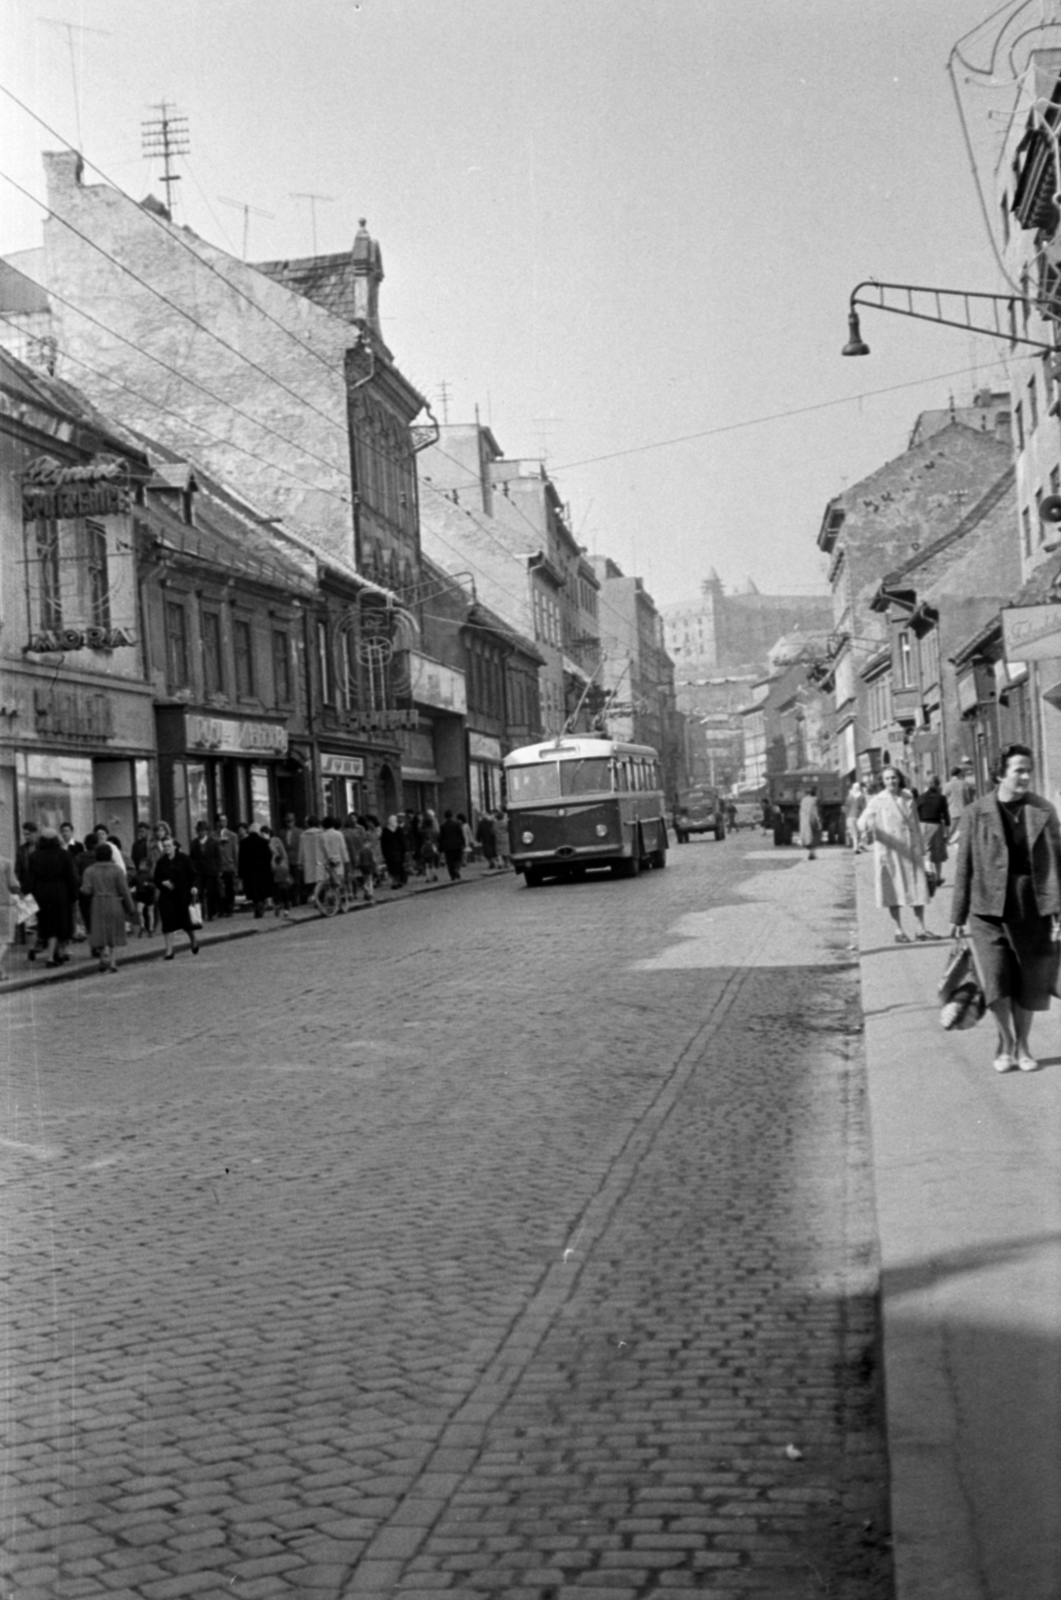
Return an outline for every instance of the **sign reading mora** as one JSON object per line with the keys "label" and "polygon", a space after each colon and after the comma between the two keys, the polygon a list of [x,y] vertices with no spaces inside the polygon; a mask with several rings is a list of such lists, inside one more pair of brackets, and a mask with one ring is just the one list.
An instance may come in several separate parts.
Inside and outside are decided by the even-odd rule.
{"label": "sign reading mora", "polygon": [[186,743],[188,749],[238,755],[261,753],[279,756],[286,754],[288,742],[287,730],[285,726],[264,722],[186,713]]}
{"label": "sign reading mora", "polygon": [[71,520],[87,516],[117,515],[129,511],[130,491],[126,467],[120,460],[100,456],[83,465],[64,467],[51,457],[41,456],[30,462],[21,476],[23,521],[46,520]]}
{"label": "sign reading mora", "polygon": [[1045,604],[1023,607],[1011,607],[1002,609],[1004,649],[1007,662],[1061,658],[1061,604]]}

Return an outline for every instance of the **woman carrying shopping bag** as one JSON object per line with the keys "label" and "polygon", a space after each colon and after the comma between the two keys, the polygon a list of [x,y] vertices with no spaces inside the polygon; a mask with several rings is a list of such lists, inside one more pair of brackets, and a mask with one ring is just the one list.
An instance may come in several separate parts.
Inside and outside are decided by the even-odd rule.
{"label": "woman carrying shopping bag", "polygon": [[988,1005],[995,1019],[999,1043],[993,1065],[998,1072],[1038,1070],[1039,1064],[1030,1047],[1030,1029],[1035,1013],[1046,1011],[1057,984],[1061,942],[1061,825],[1053,805],[1032,790],[1032,751],[1023,744],[1011,744],[1002,751],[997,770],[997,788],[964,810],[959,837],[951,918],[954,937],[967,928]]}

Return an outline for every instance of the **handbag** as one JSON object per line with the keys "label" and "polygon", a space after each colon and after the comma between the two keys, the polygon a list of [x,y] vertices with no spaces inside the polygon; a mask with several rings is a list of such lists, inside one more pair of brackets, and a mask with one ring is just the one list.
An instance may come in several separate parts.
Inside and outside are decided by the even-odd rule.
{"label": "handbag", "polygon": [[188,912],[188,924],[190,928],[199,929],[203,927],[203,913],[200,906],[197,902],[193,901],[189,903]]}
{"label": "handbag", "polygon": [[977,973],[974,954],[967,940],[961,939],[956,942],[938,986],[938,992],[941,998],[940,1023],[946,1031],[961,1031],[975,1026],[986,1012],[986,998]]}

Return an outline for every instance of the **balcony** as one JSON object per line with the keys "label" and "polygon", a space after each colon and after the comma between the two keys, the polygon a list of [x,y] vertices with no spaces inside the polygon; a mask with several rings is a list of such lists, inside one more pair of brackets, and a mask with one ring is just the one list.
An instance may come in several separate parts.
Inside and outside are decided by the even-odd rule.
{"label": "balcony", "polygon": [[898,724],[918,724],[922,723],[922,702],[920,687],[898,688],[893,685],[891,693],[893,718]]}

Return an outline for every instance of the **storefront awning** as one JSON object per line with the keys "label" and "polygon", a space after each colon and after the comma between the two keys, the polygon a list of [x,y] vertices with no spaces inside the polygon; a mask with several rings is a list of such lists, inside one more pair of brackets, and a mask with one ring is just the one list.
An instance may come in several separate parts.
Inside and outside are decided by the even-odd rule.
{"label": "storefront awning", "polygon": [[403,765],[401,771],[402,780],[421,783],[439,784],[441,779],[438,773],[433,769],[407,766]]}

